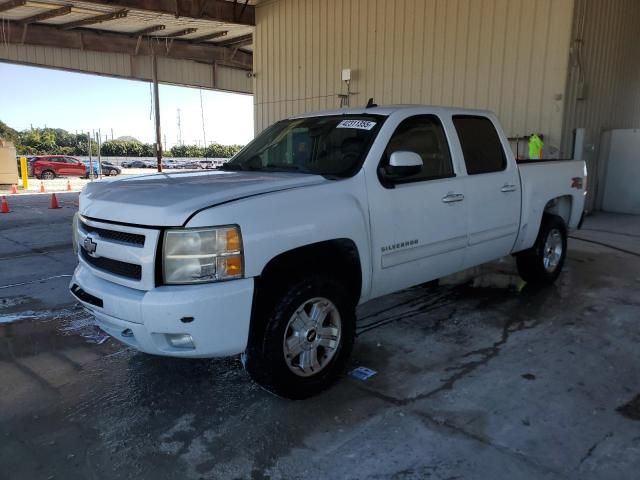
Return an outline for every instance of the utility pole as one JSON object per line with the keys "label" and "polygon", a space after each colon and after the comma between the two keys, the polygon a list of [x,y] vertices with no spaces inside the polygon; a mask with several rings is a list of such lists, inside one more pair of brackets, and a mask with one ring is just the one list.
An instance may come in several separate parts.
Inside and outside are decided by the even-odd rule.
{"label": "utility pole", "polygon": [[177,142],[178,146],[182,146],[183,145],[182,134],[181,125],[181,121],[180,108],[178,108],[177,111],[177,123],[178,135]]}
{"label": "utility pole", "polygon": [[98,160],[98,176],[101,180],[102,174],[101,153],[101,133],[100,128],[97,133],[97,136],[98,140],[97,144],[98,152],[97,150]]}
{"label": "utility pole", "polygon": [[88,132],[87,133],[88,145],[89,165],[89,175],[88,175],[93,181],[93,171],[92,167],[93,165],[91,147],[91,141],[92,133]]}
{"label": "utility pole", "polygon": [[159,91],[157,72],[157,61],[155,53],[152,53],[152,74],[154,97],[155,123],[156,137],[155,147],[157,162],[157,168],[158,172],[162,172],[162,141],[160,125]]}
{"label": "utility pole", "polygon": [[202,89],[199,90],[200,96],[201,117],[202,126],[203,140],[204,149],[205,147],[205,150],[207,146],[206,137],[205,125],[204,114],[203,102]]}

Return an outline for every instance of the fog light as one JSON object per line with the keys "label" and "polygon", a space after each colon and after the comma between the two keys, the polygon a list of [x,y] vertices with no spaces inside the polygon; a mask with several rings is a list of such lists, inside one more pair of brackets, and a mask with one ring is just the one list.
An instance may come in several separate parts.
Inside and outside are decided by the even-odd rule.
{"label": "fog light", "polygon": [[192,336],[188,334],[166,334],[166,337],[170,345],[175,348],[188,349],[195,349],[195,344],[194,344]]}

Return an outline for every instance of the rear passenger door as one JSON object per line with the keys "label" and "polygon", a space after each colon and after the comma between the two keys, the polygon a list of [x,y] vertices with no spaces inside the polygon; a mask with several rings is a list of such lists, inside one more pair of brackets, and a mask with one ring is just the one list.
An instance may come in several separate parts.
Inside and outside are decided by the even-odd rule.
{"label": "rear passenger door", "polygon": [[[434,115],[417,115],[402,120],[396,128],[386,146],[379,163],[377,175],[367,180],[372,232],[373,280],[372,295],[377,296],[431,280],[457,271],[461,268],[467,243],[466,218],[466,206],[464,187],[464,179],[458,176],[453,163],[446,134],[440,119]],[[404,151],[417,153],[423,161],[422,170],[417,174],[394,181],[389,180],[384,173],[393,152]]]}
{"label": "rear passenger door", "polygon": [[469,267],[499,258],[511,252],[518,233],[520,218],[521,198],[519,174],[514,160],[508,156],[510,152],[509,147],[503,143],[494,123],[490,118],[484,116],[464,115],[453,115],[453,121],[462,151],[467,172],[465,189],[468,202],[468,220],[469,246],[465,260],[465,267]]}
{"label": "rear passenger door", "polygon": [[55,172],[56,176],[63,176],[67,175],[68,169],[66,162],[64,157],[49,157],[48,161],[49,161],[50,165]]}

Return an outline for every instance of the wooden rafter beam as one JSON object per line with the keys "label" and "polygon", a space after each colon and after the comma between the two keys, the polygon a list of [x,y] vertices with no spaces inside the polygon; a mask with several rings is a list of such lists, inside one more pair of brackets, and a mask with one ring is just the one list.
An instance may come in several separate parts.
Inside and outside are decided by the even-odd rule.
{"label": "wooden rafter beam", "polygon": [[60,8],[48,10],[17,21],[21,24],[28,25],[34,23],[39,22],[56,17],[66,15],[71,12],[71,6],[65,6]]}
{"label": "wooden rafter beam", "polygon": [[217,0],[202,0],[198,1],[192,0],[83,0],[86,2],[120,8],[139,10],[156,13],[168,14],[173,16],[207,20],[245,25],[255,26],[255,7],[250,5],[236,8],[232,2]]}
{"label": "wooden rafter beam", "polygon": [[217,42],[215,42],[215,45],[226,47],[230,47],[239,48],[243,46],[249,45],[253,43],[253,34],[248,34],[237,37],[232,38]]}
{"label": "wooden rafter beam", "polygon": [[100,23],[117,19],[126,18],[128,11],[125,9],[117,11],[90,17],[65,24],[63,24],[59,27],[64,30],[68,30],[84,26]]}
{"label": "wooden rafter beam", "polygon": [[188,28],[182,30],[166,34],[160,34],[159,33],[158,38],[173,38],[180,37],[182,36],[191,34],[196,32],[198,28]]}
{"label": "wooden rafter beam", "polygon": [[166,26],[164,25],[155,25],[137,31],[135,32],[130,33],[130,35],[135,36],[142,36],[147,35],[151,33],[163,30],[165,30]]}
{"label": "wooden rafter beam", "polygon": [[166,49],[163,42],[153,39],[143,42],[138,42],[138,38],[130,33],[109,32],[83,28],[72,30],[64,30],[52,25],[40,24],[30,25],[23,42],[23,30],[22,25],[16,22],[10,21],[7,28],[8,36],[8,43],[37,45],[44,46],[110,53],[136,54],[136,47],[138,55],[150,55],[154,53],[159,56],[197,61],[203,63],[224,65],[247,70],[251,70],[253,66],[252,54],[223,47],[210,43],[195,44],[187,40],[173,39],[171,49]]}
{"label": "wooden rafter beam", "polygon": [[26,0],[9,0],[2,3],[0,3],[0,12],[8,11],[15,8],[23,6],[26,4]]}
{"label": "wooden rafter beam", "polygon": [[206,41],[222,37],[227,35],[229,31],[219,31],[221,32],[217,32],[209,34],[208,34],[192,39],[191,38],[191,42],[196,43],[206,42]]}

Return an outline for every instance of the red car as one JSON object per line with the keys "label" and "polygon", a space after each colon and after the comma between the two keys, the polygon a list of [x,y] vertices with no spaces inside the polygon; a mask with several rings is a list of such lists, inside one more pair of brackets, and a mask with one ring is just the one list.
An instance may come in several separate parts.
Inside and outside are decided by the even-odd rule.
{"label": "red car", "polygon": [[33,175],[41,179],[53,179],[60,176],[66,177],[69,176],[77,176],[82,177],[86,176],[86,167],[81,161],[71,157],[62,155],[52,155],[48,156],[38,156],[31,165]]}

